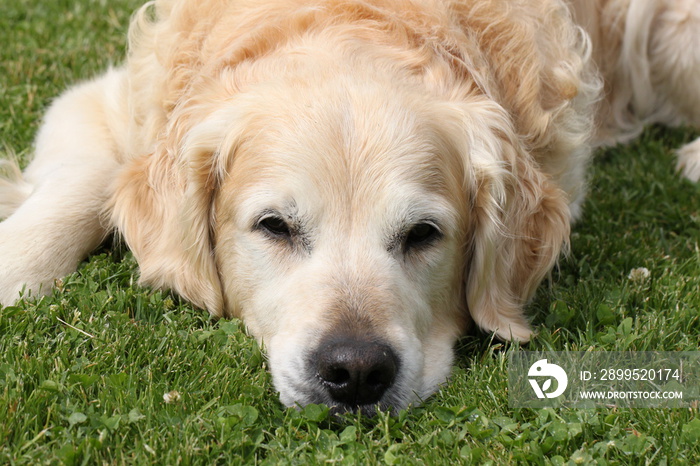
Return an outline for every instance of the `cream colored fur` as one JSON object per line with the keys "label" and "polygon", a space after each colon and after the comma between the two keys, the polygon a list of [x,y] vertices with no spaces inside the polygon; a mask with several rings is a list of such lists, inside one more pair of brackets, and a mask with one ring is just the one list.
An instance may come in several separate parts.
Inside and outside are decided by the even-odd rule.
{"label": "cream colored fur", "polygon": [[[324,393],[310,367],[309,356],[330,334],[371,335],[397,352],[400,370],[379,405],[400,408],[432,394],[450,373],[453,344],[471,322],[503,339],[528,340],[532,331],[522,310],[567,245],[570,222],[580,216],[591,147],[633,136],[648,122],[699,124],[700,7],[693,1],[425,0],[158,0],[139,10],[130,29],[130,52],[126,65],[69,91],[51,106],[37,140],[36,155],[21,179],[13,168],[0,186],[0,252],[0,303],[13,303],[22,291],[34,295],[50,292],[53,281],[72,271],[112,228],[118,231],[137,257],[143,284],[171,289],[217,317],[239,316],[268,350],[275,382],[284,403],[335,402]],[[700,178],[700,142],[679,150],[679,167],[691,180]],[[430,242],[410,244],[412,231],[427,224],[433,229]],[[284,235],[269,229],[268,220],[286,225]]]}

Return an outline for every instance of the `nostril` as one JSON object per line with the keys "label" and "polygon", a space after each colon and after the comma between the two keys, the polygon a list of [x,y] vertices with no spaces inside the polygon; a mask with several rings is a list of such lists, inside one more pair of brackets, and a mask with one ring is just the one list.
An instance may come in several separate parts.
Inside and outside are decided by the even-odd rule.
{"label": "nostril", "polygon": [[348,370],[341,367],[324,367],[319,369],[319,374],[322,379],[326,382],[337,385],[342,385],[350,382],[351,376]]}
{"label": "nostril", "polygon": [[333,340],[321,345],[315,355],[315,361],[318,377],[333,401],[354,407],[362,405],[377,403],[388,389],[393,385],[398,371],[398,362],[396,356],[389,346],[381,343],[347,338],[349,339]]}
{"label": "nostril", "polygon": [[377,387],[385,385],[389,385],[393,382],[394,374],[390,369],[388,370],[376,370],[367,375],[366,383],[371,386]]}

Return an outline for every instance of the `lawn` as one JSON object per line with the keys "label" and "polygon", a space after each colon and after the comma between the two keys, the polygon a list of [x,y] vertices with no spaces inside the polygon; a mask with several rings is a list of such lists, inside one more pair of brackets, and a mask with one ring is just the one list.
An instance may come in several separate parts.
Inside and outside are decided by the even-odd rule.
{"label": "lawn", "polygon": [[[76,273],[64,279],[52,296],[0,309],[0,464],[123,464],[295,463],[396,464],[513,463],[558,464],[697,464],[700,460],[700,422],[697,409],[510,409],[506,387],[508,353],[521,350],[475,332],[461,340],[451,381],[421,406],[391,415],[330,417],[326,407],[312,405],[300,410],[283,408],[277,400],[262,352],[237,321],[214,321],[173,295],[137,287],[137,266],[131,254],[116,240],[89,258]],[[537,350],[635,350],[698,351],[700,339],[700,187],[676,176],[672,150],[700,133],[687,129],[649,128],[637,141],[598,153],[583,220],[574,228],[571,253],[540,289],[529,310],[539,333],[527,348]],[[32,140],[46,106],[64,87],[122,61],[128,17],[141,0],[22,1],[0,5],[0,142],[24,164],[30,154]],[[631,281],[629,271],[644,266],[651,272],[647,280]]]}

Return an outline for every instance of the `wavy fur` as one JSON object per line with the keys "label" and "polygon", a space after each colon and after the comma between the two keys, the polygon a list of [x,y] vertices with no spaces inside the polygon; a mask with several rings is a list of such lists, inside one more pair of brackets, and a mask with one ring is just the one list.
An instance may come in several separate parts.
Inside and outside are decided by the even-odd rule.
{"label": "wavy fur", "polygon": [[[372,410],[371,405],[400,408],[428,396],[448,377],[454,343],[471,322],[503,339],[528,340],[532,331],[523,309],[568,245],[570,223],[580,216],[592,146],[629,138],[648,122],[699,123],[700,91],[695,83],[700,67],[700,6],[689,0],[458,0],[155,0],[138,11],[130,27],[128,63],[76,88],[55,102],[40,133],[35,159],[23,175],[0,181],[0,245],[0,302],[13,302],[23,287],[33,293],[47,292],[53,280],[72,270],[111,228],[121,233],[139,263],[142,284],[173,290],[217,317],[238,316],[268,349],[275,383],[285,404],[324,402],[346,409]],[[381,369],[382,391],[370,398],[364,387],[349,395],[320,363],[339,349],[354,356],[352,377]],[[700,178],[700,150],[697,141],[679,151],[679,166],[689,178]]]}

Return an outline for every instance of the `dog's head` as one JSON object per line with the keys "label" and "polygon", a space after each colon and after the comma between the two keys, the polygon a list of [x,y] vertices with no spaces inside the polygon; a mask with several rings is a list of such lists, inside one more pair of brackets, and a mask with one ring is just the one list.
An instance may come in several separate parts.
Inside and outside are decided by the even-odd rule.
{"label": "dog's head", "polygon": [[169,287],[215,315],[238,316],[267,349],[274,381],[284,404],[325,403],[343,409],[401,408],[429,396],[449,376],[454,343],[473,319],[481,328],[506,339],[528,340],[531,332],[521,308],[557,258],[568,232],[568,210],[563,195],[546,180],[515,135],[505,110],[473,89],[454,99],[441,96],[408,77],[397,82],[395,73],[337,67],[321,67],[242,84],[232,93],[225,81],[203,85],[174,120],[160,150],[135,162],[123,177],[115,199],[115,219],[140,264],[144,283]]}

